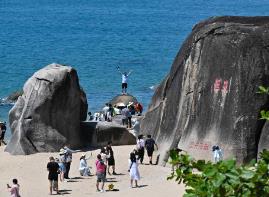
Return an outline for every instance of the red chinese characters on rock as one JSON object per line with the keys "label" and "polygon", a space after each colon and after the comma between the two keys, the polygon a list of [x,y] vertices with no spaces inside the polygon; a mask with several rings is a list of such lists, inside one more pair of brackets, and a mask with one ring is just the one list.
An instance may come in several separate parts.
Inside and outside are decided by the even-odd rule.
{"label": "red chinese characters on rock", "polygon": [[197,142],[192,141],[189,146],[190,149],[203,150],[207,150],[205,151],[209,150],[210,144],[209,143],[205,143]]}
{"label": "red chinese characters on rock", "polygon": [[221,79],[216,79],[214,85],[214,91],[217,92],[221,89]]}
{"label": "red chinese characters on rock", "polygon": [[216,80],[215,78],[214,87],[214,92],[217,93],[221,90],[223,93],[227,93],[228,91],[229,86],[229,82],[228,80],[224,80],[222,84],[222,79],[217,78]]}
{"label": "red chinese characters on rock", "polygon": [[223,93],[227,93],[229,85],[228,79],[227,81],[226,79],[223,83],[222,91]]}

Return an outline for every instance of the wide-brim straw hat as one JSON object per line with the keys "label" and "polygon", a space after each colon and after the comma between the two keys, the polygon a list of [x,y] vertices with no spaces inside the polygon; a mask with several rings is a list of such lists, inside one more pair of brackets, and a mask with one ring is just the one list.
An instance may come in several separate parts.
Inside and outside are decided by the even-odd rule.
{"label": "wide-brim straw hat", "polygon": [[81,157],[86,157],[86,155],[87,154],[83,153],[82,152]]}
{"label": "wide-brim straw hat", "polygon": [[60,154],[65,154],[66,152],[63,148],[61,149],[60,150],[59,154],[62,155]]}

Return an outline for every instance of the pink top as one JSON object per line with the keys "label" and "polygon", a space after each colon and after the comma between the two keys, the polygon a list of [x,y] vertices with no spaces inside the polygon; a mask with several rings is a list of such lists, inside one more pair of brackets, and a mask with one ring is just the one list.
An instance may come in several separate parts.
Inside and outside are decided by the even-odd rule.
{"label": "pink top", "polygon": [[11,197],[19,197],[20,196],[19,193],[19,186],[17,185],[12,185],[10,189],[9,189],[11,193]]}
{"label": "pink top", "polygon": [[106,170],[106,166],[103,162],[103,164],[98,160],[97,159],[95,165],[96,163],[96,171],[100,173],[104,173]]}

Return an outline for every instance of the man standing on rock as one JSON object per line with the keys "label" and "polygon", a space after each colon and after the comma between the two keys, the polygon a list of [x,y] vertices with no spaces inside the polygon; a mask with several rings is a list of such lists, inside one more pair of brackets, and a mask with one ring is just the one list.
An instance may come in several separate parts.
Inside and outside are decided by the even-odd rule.
{"label": "man standing on rock", "polygon": [[145,145],[149,159],[149,162],[152,166],[152,156],[154,151],[154,147],[155,145],[158,151],[158,147],[154,139],[151,138],[151,135],[147,135],[147,138],[145,142]]}
{"label": "man standing on rock", "polygon": [[129,71],[129,73],[125,72],[121,72],[120,69],[119,65],[118,67],[117,65],[117,69],[122,76],[122,93],[123,95],[127,94],[127,87],[128,87],[127,83],[128,77],[131,73],[133,71]]}

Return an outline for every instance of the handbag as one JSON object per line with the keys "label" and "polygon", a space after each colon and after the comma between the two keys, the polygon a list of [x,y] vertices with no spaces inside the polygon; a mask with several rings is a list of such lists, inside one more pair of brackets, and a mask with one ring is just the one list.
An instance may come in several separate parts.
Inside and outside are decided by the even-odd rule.
{"label": "handbag", "polygon": [[132,166],[133,162],[132,162],[128,170],[129,173]]}

